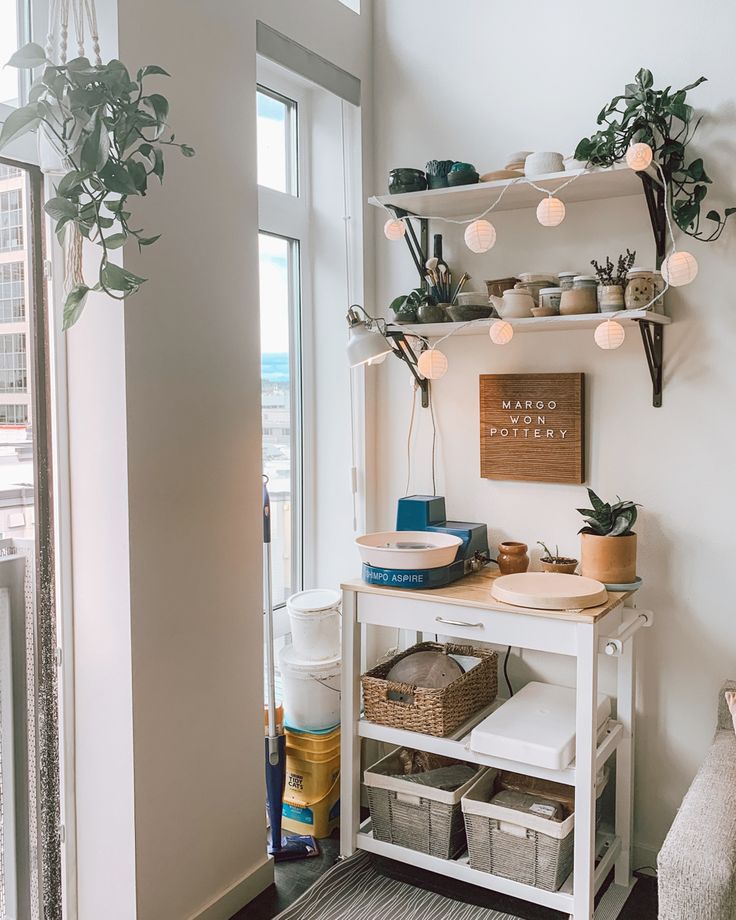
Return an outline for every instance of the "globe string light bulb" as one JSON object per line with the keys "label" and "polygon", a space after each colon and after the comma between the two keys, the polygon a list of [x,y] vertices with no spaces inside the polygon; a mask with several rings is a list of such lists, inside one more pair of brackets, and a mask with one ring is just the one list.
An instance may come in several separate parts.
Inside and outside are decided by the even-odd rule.
{"label": "globe string light bulb", "polygon": [[566,211],[564,203],[559,199],[550,195],[547,199],[543,199],[539,204],[536,211],[538,221],[542,226],[551,227],[557,226],[564,220]]}
{"label": "globe string light bulb", "polygon": [[426,379],[433,380],[439,379],[446,374],[448,367],[448,361],[444,353],[435,348],[429,348],[421,353],[418,359],[418,368],[420,372]]}
{"label": "globe string light bulb", "polygon": [[630,145],[626,153],[626,164],[633,170],[638,172],[647,169],[652,162],[653,156],[653,151],[650,145],[643,142],[638,142]]}
{"label": "globe string light bulb", "polygon": [[400,240],[406,234],[406,226],[403,219],[393,218],[389,218],[384,225],[384,234],[386,238],[392,241]]}
{"label": "globe string light bulb", "polygon": [[688,252],[684,251],[674,251],[664,262],[661,269],[663,278],[670,286],[677,287],[683,286],[693,281],[698,272],[698,263],[694,256]]}
{"label": "globe string light bulb", "polygon": [[596,328],[594,335],[595,342],[602,350],[610,350],[618,348],[623,344],[625,337],[625,331],[623,327],[619,322],[609,319],[599,324]]}
{"label": "globe string light bulb", "polygon": [[504,345],[509,343],[513,337],[514,333],[513,326],[508,322],[501,320],[496,320],[491,326],[489,330],[489,335],[493,343],[497,345]]}
{"label": "globe string light bulb", "polygon": [[492,248],[496,241],[496,231],[493,225],[488,221],[484,219],[478,219],[471,222],[466,228],[464,235],[464,239],[467,246],[473,253],[482,253],[486,252]]}

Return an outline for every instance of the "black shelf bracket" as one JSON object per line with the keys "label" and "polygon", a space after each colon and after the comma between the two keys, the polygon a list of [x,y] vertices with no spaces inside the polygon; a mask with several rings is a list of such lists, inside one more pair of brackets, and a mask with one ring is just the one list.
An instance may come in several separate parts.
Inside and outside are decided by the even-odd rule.
{"label": "black shelf bracket", "polygon": [[638,320],[642,340],[652,382],[652,406],[658,408],[662,406],[663,374],[663,347],[664,325],[644,320]]}
{"label": "black shelf bracket", "polygon": [[[404,239],[408,247],[419,276],[420,286],[428,290],[428,283],[425,277],[429,235],[428,228],[428,219],[418,217],[403,209],[392,206],[388,206],[397,219],[403,219],[408,231],[404,235]],[[420,234],[418,239],[411,220],[419,220]]]}
{"label": "black shelf bracket", "polygon": [[[386,338],[390,340],[395,355],[408,366],[422,395],[421,404],[423,408],[429,408],[429,381],[418,372],[418,358],[402,330],[387,325],[385,332]],[[422,345],[422,350],[426,346]]]}
{"label": "black shelf bracket", "polygon": [[666,253],[666,234],[667,230],[665,210],[666,206],[665,191],[664,187],[650,175],[643,171],[638,173],[641,179],[655,243],[656,261],[656,268],[660,269]]}

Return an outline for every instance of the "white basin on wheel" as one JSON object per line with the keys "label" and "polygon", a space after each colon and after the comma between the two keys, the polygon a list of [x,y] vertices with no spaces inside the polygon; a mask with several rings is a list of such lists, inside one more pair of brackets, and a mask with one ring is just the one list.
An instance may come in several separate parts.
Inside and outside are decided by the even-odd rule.
{"label": "white basin on wheel", "polygon": [[411,570],[437,568],[453,563],[463,540],[454,535],[424,531],[394,531],[368,534],[355,539],[363,563],[376,567],[398,570]]}

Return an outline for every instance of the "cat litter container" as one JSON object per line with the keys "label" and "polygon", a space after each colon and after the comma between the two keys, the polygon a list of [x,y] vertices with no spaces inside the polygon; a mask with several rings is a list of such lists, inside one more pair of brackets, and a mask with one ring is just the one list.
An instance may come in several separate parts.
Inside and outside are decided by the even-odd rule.
{"label": "cat litter container", "polygon": [[340,731],[339,727],[322,735],[309,734],[286,729],[286,777],[285,794],[293,804],[304,805],[324,799],[340,774]]}
{"label": "cat litter container", "polygon": [[293,646],[289,645],[283,648],[279,654],[279,668],[281,675],[286,728],[309,732],[316,732],[333,728],[340,723],[341,660],[339,656],[322,661],[306,660],[299,656]]}
{"label": "cat litter container", "polygon": [[312,589],[296,593],[287,600],[287,610],[290,618],[292,641],[295,653],[304,660],[320,661],[337,658],[340,654],[340,613],[341,595],[336,591],[325,589]]}

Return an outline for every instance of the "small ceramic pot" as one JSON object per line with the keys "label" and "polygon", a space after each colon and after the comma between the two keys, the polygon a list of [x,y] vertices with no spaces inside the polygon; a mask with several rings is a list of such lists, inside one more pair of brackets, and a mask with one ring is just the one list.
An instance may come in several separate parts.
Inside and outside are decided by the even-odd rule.
{"label": "small ceramic pot", "polygon": [[526,572],[529,566],[528,546],[520,542],[507,541],[499,544],[498,549],[497,564],[502,575],[521,573]]}
{"label": "small ceramic pot", "polygon": [[410,168],[396,168],[389,171],[388,188],[389,194],[399,194],[416,191],[421,191],[427,189],[427,179],[425,173],[421,170]]}
{"label": "small ceramic pot", "polygon": [[577,289],[563,290],[561,295],[559,313],[564,316],[593,313],[597,313],[597,303],[596,290],[594,287]]}
{"label": "small ceramic pot", "polygon": [[514,288],[518,280],[516,277],[508,277],[508,278],[489,280],[485,281],[489,297],[494,296],[501,297],[506,289]]}
{"label": "small ceramic pot", "polygon": [[506,290],[501,298],[492,298],[492,302],[501,318],[521,318],[532,316],[531,310],[535,305],[532,295],[528,291],[514,288]]}
{"label": "small ceramic pot", "polygon": [[546,151],[533,153],[526,157],[524,168],[524,172],[527,177],[532,177],[539,176],[551,173],[556,173],[564,171],[564,162],[563,155],[559,153]]}
{"label": "small ceramic pot", "polygon": [[420,323],[445,323],[450,321],[445,308],[450,306],[449,304],[433,303],[422,303],[417,309],[417,318]]}
{"label": "small ceramic pot", "polygon": [[550,278],[536,280],[522,280],[515,285],[515,289],[527,291],[531,296],[536,306],[540,303],[539,298],[541,289],[549,288],[553,283]]}
{"label": "small ceramic pot", "polygon": [[413,308],[403,309],[394,314],[394,322],[398,324],[412,324],[418,322],[417,310]]}
{"label": "small ceramic pot", "polygon": [[551,309],[552,313],[559,313],[559,309],[562,290],[559,286],[543,288],[539,291],[539,306]]}
{"label": "small ceramic pot", "polygon": [[452,187],[469,184],[478,184],[480,176],[472,164],[455,162],[447,175],[448,185]]}
{"label": "small ceramic pot", "polygon": [[625,294],[625,303],[626,309],[642,309],[648,306],[651,310],[655,292],[655,277],[653,271],[642,268],[632,268],[627,275],[627,282]]}
{"label": "small ceramic pot", "polygon": [[572,289],[573,285],[574,279],[580,273],[569,271],[559,272],[559,287],[565,290]]}
{"label": "small ceramic pot", "polygon": [[447,175],[454,162],[453,160],[432,160],[426,163],[425,170],[429,189],[448,187]]}
{"label": "small ceramic pot", "polygon": [[621,285],[599,285],[598,290],[598,301],[601,312],[605,313],[616,312],[624,309],[624,293]]}
{"label": "small ceramic pot", "polygon": [[653,307],[656,312],[665,315],[664,298],[663,293],[665,289],[666,285],[661,271],[656,270],[652,272],[653,276],[655,295],[657,298]]}
{"label": "small ceramic pot", "polygon": [[582,532],[581,537],[581,572],[583,576],[595,579],[605,584],[632,584],[636,578],[637,535],[633,533],[622,536],[603,536]]}
{"label": "small ceramic pot", "polygon": [[493,310],[492,306],[487,301],[483,304],[457,304],[447,306],[447,312],[452,322],[468,322],[480,319],[490,318]]}
{"label": "small ceramic pot", "polygon": [[575,574],[578,564],[578,560],[572,560],[569,562],[551,562],[540,560],[540,564],[544,572],[548,572],[566,574]]}

